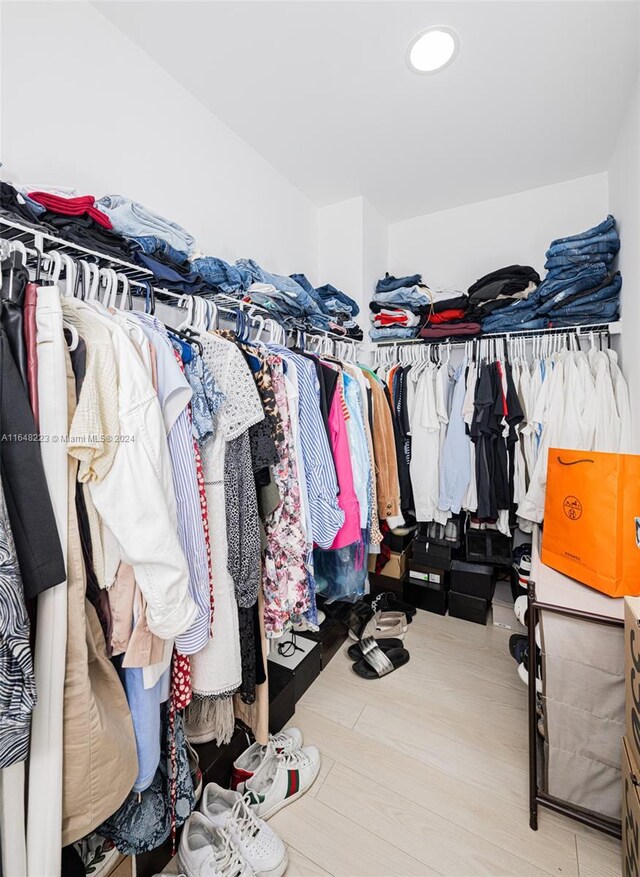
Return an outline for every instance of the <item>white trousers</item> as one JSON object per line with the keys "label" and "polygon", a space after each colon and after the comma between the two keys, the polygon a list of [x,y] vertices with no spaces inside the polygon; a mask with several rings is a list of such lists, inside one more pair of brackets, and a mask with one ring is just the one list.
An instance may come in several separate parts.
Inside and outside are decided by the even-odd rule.
{"label": "white trousers", "polygon": [[[63,703],[67,630],[67,586],[66,581],[38,595],[35,655],[35,672],[38,700],[33,713],[31,736],[27,822],[27,872],[30,877],[59,877],[61,867],[63,712]],[[38,288],[36,312],[40,430],[45,439],[41,445],[44,468],[65,561],[67,556],[68,496],[67,444],[62,438],[68,435],[68,422],[65,347],[59,289],[55,287]]]}

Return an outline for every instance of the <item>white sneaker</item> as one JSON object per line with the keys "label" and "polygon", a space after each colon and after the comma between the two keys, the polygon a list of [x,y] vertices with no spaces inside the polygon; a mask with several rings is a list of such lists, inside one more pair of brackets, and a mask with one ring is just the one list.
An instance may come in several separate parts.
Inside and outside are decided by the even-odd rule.
{"label": "white sneaker", "polygon": [[281,752],[285,753],[298,749],[302,746],[303,738],[302,732],[294,726],[284,730],[275,735],[270,735],[269,742],[265,747],[256,742],[248,747],[233,764],[231,783],[231,788],[240,792],[244,791],[246,781],[252,777],[268,755]]}
{"label": "white sneaker", "polygon": [[216,828],[200,812],[194,812],[187,820],[183,828],[178,855],[180,869],[188,877],[254,877],[253,872],[233,840],[225,830]]}
{"label": "white sneaker", "polygon": [[279,837],[250,807],[247,799],[237,792],[224,789],[213,782],[206,786],[200,807],[203,814],[215,827],[224,829],[231,837],[257,877],[282,877],[287,868],[288,862],[287,848]]}
{"label": "white sneaker", "polygon": [[287,753],[273,753],[267,756],[253,776],[245,785],[246,792],[252,794],[252,803],[261,819],[268,819],[289,803],[302,795],[311,787],[320,770],[321,758],[319,750],[313,746],[307,746]]}

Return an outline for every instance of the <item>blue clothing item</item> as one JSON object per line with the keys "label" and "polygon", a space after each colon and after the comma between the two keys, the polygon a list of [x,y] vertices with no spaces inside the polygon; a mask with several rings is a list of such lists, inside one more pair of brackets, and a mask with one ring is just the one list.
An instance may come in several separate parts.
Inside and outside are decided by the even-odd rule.
{"label": "blue clothing item", "polygon": [[[273,313],[275,317],[292,317],[298,319],[305,316],[303,308],[296,300],[292,299],[284,293],[274,289],[274,290],[267,292],[260,290],[249,289],[246,296],[255,304]],[[319,314],[315,316],[323,316]]]}
{"label": "blue clothing item", "polygon": [[564,237],[556,239],[551,243],[551,247],[561,244],[583,241],[598,237],[609,232],[616,227],[616,222],[614,216],[609,214],[606,219],[602,221],[599,225],[593,227],[584,232],[571,236]]}
{"label": "blue clothing item", "polygon": [[620,239],[617,233],[613,231],[605,235],[580,242],[572,242],[554,245],[550,247],[546,254],[548,256],[560,256],[568,254],[581,255],[596,255],[600,253],[616,253],[620,247]]}
{"label": "blue clothing item", "polygon": [[164,240],[175,250],[190,253],[194,248],[195,240],[183,227],[173,221],[155,213],[139,203],[126,198],[120,195],[115,194],[104,196],[96,201],[96,206],[109,217],[115,231],[127,238],[137,238],[149,236],[159,237]]}
{"label": "blue clothing item", "polygon": [[577,323],[583,322],[586,320],[592,323],[602,323],[612,321],[618,319],[620,307],[619,295],[615,295],[605,300],[593,303],[587,303],[583,305],[576,304],[557,309],[547,316],[548,322],[553,324],[558,319],[575,319]]}
{"label": "blue clothing item", "polygon": [[411,309],[414,307],[428,307],[430,304],[430,297],[417,286],[411,287],[402,287],[389,291],[376,291],[373,296],[373,300],[381,304],[388,304]]}
{"label": "blue clothing item", "polygon": [[314,300],[320,309],[322,309],[322,298],[305,275],[302,273],[295,273],[290,275],[291,279],[300,285]]}
{"label": "blue clothing item", "polygon": [[514,318],[508,319],[505,317],[498,319],[487,320],[483,322],[482,327],[483,333],[499,333],[513,331],[522,331],[532,329],[540,329],[545,327],[547,322],[546,317],[535,317],[536,312],[533,308],[531,311],[520,313],[519,318]]}
{"label": "blue clothing item", "polygon": [[420,283],[422,278],[420,274],[397,278],[392,275],[386,274],[384,278],[379,279],[376,285],[375,292],[389,292],[404,287],[411,287]]}
{"label": "blue clothing item", "polygon": [[372,341],[393,340],[402,340],[411,339],[417,337],[419,331],[419,327],[402,327],[391,326],[379,328],[373,327],[370,330],[370,337]]}
{"label": "blue clothing item", "polygon": [[367,568],[366,559],[368,555],[368,541],[367,534],[363,532],[361,541],[352,544],[339,549],[327,551],[316,548],[314,552],[314,566],[316,579],[317,591],[330,601],[339,599],[354,602],[364,595],[367,578]]}
{"label": "blue clothing item", "polygon": [[568,327],[573,325],[579,326],[600,325],[606,323],[614,322],[619,319],[620,313],[617,303],[613,302],[600,305],[595,305],[597,311],[587,314],[552,315],[547,322],[547,326],[554,328]]}
{"label": "blue clothing item", "polygon": [[191,294],[211,292],[211,288],[201,275],[194,270],[190,270],[185,266],[177,266],[173,268],[159,261],[142,251],[135,252],[135,261],[152,272],[160,285],[170,290]]}
{"label": "blue clothing item", "polygon": [[298,304],[304,314],[322,313],[320,309],[310,294],[301,286],[289,277],[272,274],[262,269],[254,260],[246,259],[236,260],[236,267],[246,270],[252,277],[254,281],[273,285],[279,291]]}
{"label": "blue clothing item", "polygon": [[619,295],[622,284],[622,279],[619,272],[613,276],[612,282],[593,291],[588,290],[577,295],[572,295],[564,291],[559,292],[551,299],[549,299],[539,307],[539,314],[548,314],[560,307],[570,307],[576,304],[583,305],[593,303],[597,303]]}
{"label": "blue clothing item", "polygon": [[223,393],[216,387],[211,373],[202,356],[195,354],[190,362],[185,362],[185,372],[193,392],[191,403],[193,436],[201,447],[207,438],[214,435],[215,429],[215,416],[222,404],[226,401]]}
{"label": "blue clothing item", "polygon": [[[585,255],[565,254],[560,256],[553,256],[547,259],[545,263],[545,268],[549,271],[566,269],[570,270],[594,263],[594,255]],[[615,257],[614,253],[599,252],[596,257],[598,261],[610,266]]]}
{"label": "blue clothing item", "polygon": [[470,454],[470,438],[467,433],[462,411],[466,392],[466,372],[467,364],[466,359],[458,367],[453,376],[454,385],[442,454],[442,464],[440,470],[440,493],[438,506],[441,511],[451,511],[454,515],[459,513],[468,487],[471,475]]}
{"label": "blue clothing item", "polygon": [[509,307],[517,308],[520,304],[539,303],[552,298],[560,292],[571,294],[594,288],[604,281],[609,272],[609,267],[602,262],[596,262],[581,267],[562,271],[551,271],[540,286],[525,300]]}
{"label": "blue clothing item", "polygon": [[137,793],[145,791],[152,784],[160,759],[160,741],[161,727],[160,706],[169,698],[170,667],[152,688],[144,689],[143,668],[121,668],[119,671],[132,717],[138,760],[138,774],[132,790]]}
{"label": "blue clothing item", "polygon": [[329,308],[331,313],[345,312],[356,317],[359,313],[359,307],[357,303],[345,293],[330,284],[324,286],[317,288],[316,292],[320,295],[325,308]]}
{"label": "blue clothing item", "polygon": [[285,348],[275,345],[266,345],[269,349],[280,355],[287,364],[293,365],[297,377],[299,397],[298,410],[300,429],[300,442],[306,480],[309,508],[311,517],[313,542],[322,547],[330,548],[344,523],[344,513],[337,501],[339,490],[333,456],[320,408],[320,387],[315,366],[310,360]]}
{"label": "blue clothing item", "polygon": [[159,253],[177,265],[180,266],[187,264],[189,258],[188,253],[174,249],[171,245],[161,238],[154,236],[145,236],[137,238],[130,239],[135,242],[145,254],[153,256]]}
{"label": "blue clothing item", "polygon": [[206,256],[192,260],[192,266],[211,286],[229,294],[240,291],[246,291],[253,281],[251,274],[245,270],[231,265],[219,258],[212,256]]}

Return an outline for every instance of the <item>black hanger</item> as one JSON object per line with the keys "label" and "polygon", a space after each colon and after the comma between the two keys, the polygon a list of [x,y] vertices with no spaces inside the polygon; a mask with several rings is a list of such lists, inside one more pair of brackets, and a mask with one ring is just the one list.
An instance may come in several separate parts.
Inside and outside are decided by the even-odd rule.
{"label": "black hanger", "polygon": [[196,333],[189,329],[175,329],[171,327],[167,327],[169,332],[195,346],[202,357],[204,350],[202,343],[198,339]]}

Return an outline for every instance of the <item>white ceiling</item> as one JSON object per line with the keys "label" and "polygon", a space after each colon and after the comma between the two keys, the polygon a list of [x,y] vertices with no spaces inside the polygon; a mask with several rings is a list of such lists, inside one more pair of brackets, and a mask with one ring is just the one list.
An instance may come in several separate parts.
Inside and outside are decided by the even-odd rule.
{"label": "white ceiling", "polygon": [[[325,205],[363,194],[391,221],[540,186],[604,170],[608,164],[638,65],[638,4],[634,2],[148,2],[115,2],[93,4],[226,124],[247,141],[316,204]],[[433,24],[446,24],[459,31],[460,51],[455,63],[437,75],[417,76],[405,64],[406,46],[416,33]],[[181,125],[179,108],[168,108],[168,115]]]}

